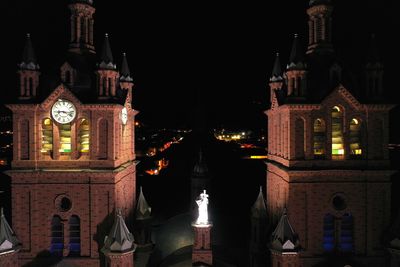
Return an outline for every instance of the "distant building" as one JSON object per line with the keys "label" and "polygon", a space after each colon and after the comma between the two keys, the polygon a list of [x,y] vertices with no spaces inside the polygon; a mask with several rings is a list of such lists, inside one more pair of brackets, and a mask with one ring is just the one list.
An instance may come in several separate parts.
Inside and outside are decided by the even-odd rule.
{"label": "distant building", "polygon": [[[113,229],[117,228],[131,238],[123,218],[131,228],[136,197],[136,167],[134,149],[135,111],[131,106],[133,84],[125,54],[120,69],[116,68],[107,33],[102,48],[97,58],[93,42],[94,22],[93,15],[95,11],[91,0],[71,0],[68,6],[71,12],[69,48],[64,61],[58,63],[60,74],[55,77],[43,75],[36,58],[30,36],[27,37],[22,61],[19,65],[19,96],[17,102],[6,105],[13,112],[13,154],[12,169],[6,173],[11,176],[12,188],[12,216],[13,228],[22,244],[18,254],[20,264],[35,262],[39,266],[48,266],[43,262],[50,258],[58,259],[69,266],[100,266],[102,257],[100,248],[105,247],[107,261],[113,266],[119,266],[113,261],[126,247],[130,257],[121,261],[130,264],[133,260],[133,237],[128,245],[116,237],[108,235],[108,240],[113,240],[104,245],[105,236]],[[120,212],[115,218],[116,209]]]}
{"label": "distant building", "polygon": [[[290,235],[296,236],[290,244],[280,243],[279,250],[272,242],[271,249],[273,256],[272,266],[290,266],[294,267],[327,266],[323,261],[330,259],[329,266],[336,266],[335,259],[340,266],[388,266],[384,256],[383,234],[390,223],[391,187],[390,178],[393,173],[389,166],[388,141],[389,110],[394,107],[383,102],[383,65],[378,56],[373,38],[360,88],[355,86],[354,78],[336,56],[332,44],[332,13],[333,7],[330,0],[311,0],[307,12],[309,19],[308,47],[306,51],[301,47],[300,37],[295,36],[289,60],[284,71],[277,55],[270,81],[271,107],[266,113],[268,117],[268,128],[267,195],[267,208],[274,228],[281,219],[277,227],[283,229],[283,221],[290,225]],[[287,242],[278,238],[281,234],[277,228],[273,237],[280,242]],[[293,253],[296,257],[288,257],[286,251]],[[287,207],[287,213],[281,213]]]}

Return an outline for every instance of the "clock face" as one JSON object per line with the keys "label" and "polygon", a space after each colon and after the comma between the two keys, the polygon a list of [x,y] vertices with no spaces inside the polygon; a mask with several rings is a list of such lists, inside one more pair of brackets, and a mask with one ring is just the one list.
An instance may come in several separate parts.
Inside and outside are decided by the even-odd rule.
{"label": "clock face", "polygon": [[64,124],[69,123],[75,119],[76,115],[76,109],[74,105],[69,101],[61,99],[59,99],[52,107],[51,112],[53,119],[57,122],[61,124]]}
{"label": "clock face", "polygon": [[121,119],[123,124],[125,125],[127,123],[128,117],[127,109],[124,107],[121,112]]}

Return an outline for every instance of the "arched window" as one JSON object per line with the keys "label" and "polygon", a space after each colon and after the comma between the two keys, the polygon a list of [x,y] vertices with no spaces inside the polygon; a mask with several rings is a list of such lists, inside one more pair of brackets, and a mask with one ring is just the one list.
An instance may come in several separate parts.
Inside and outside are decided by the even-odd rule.
{"label": "arched window", "polygon": [[323,227],[323,247],[324,251],[328,252],[332,252],[335,248],[335,220],[332,214],[327,214],[324,216]]}
{"label": "arched window", "polygon": [[32,95],[33,89],[33,79],[31,76],[29,79],[29,89],[27,90],[27,94],[28,96]]}
{"label": "arched window", "polygon": [[61,124],[59,127],[60,139],[60,146],[59,151],[61,155],[65,155],[69,156],[70,155],[72,150],[72,146],[71,141],[72,143],[71,132],[71,124],[69,123],[65,124]]}
{"label": "arched window", "polygon": [[51,119],[49,118],[44,118],[42,122],[42,144],[41,153],[44,155],[51,155],[53,151],[53,124]]}
{"label": "arched window", "polygon": [[99,131],[98,136],[98,145],[97,143],[98,151],[98,158],[101,159],[107,159],[108,155],[107,156],[108,146],[108,123],[106,119],[102,119],[99,121],[99,125],[98,130]]}
{"label": "arched window", "polygon": [[85,43],[86,34],[85,19],[84,17],[81,17],[80,22],[81,38],[81,42],[84,42]]}
{"label": "arched window", "polygon": [[24,79],[24,92],[23,96],[27,96],[28,95],[27,91],[28,93],[28,80],[26,76]]}
{"label": "arched window", "polygon": [[362,155],[361,140],[361,123],[358,119],[354,118],[353,118],[350,123],[350,133],[349,131],[350,137],[349,143],[350,145],[350,153],[352,157],[359,157]]}
{"label": "arched window", "polygon": [[64,241],[64,232],[63,225],[59,216],[53,216],[51,224],[51,244],[50,251],[53,255],[57,256],[61,256],[63,255]]}
{"label": "arched window", "polygon": [[70,217],[69,224],[69,246],[70,256],[80,256],[81,248],[80,228],[80,220],[78,216],[74,215]]}
{"label": "arched window", "polygon": [[86,118],[82,118],[79,126],[78,137],[78,149],[79,153],[84,154],[85,154],[89,153],[90,145],[90,127],[89,122]]}
{"label": "arched window", "polygon": [[105,76],[103,79],[103,85],[102,83],[103,88],[103,92],[104,96],[108,96],[109,95],[108,86],[107,78]]}
{"label": "arched window", "polygon": [[343,117],[341,109],[337,106],[334,106],[332,110],[331,116],[332,120],[332,159],[343,159],[344,157],[344,143],[343,139],[342,122]]}
{"label": "arched window", "polygon": [[326,132],[325,124],[324,120],[320,119],[316,119],[314,122],[313,130],[314,136],[313,134],[314,157],[319,158],[323,158],[325,155]]}
{"label": "arched window", "polygon": [[295,158],[298,159],[303,159],[305,155],[305,136],[304,132],[305,128],[304,124],[305,124],[304,120],[301,118],[297,118],[295,122]]}
{"label": "arched window", "polygon": [[353,218],[351,214],[344,214],[341,221],[340,241],[340,245],[339,247],[341,251],[345,252],[349,252],[353,251]]}
{"label": "arched window", "polygon": [[29,129],[29,121],[27,120],[22,120],[20,123],[20,148],[20,159],[23,160],[29,160],[30,155],[30,141],[29,134],[30,136]]}

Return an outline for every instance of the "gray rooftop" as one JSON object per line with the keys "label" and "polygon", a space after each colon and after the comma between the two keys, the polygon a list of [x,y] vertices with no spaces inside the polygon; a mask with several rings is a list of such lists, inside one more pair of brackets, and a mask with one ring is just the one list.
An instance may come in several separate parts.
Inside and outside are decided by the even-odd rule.
{"label": "gray rooftop", "polygon": [[272,234],[271,247],[272,249],[284,252],[293,252],[298,250],[300,246],[298,238],[289,221],[286,209],[285,209],[282,215],[278,224]]}
{"label": "gray rooftop", "polygon": [[16,237],[13,231],[7,221],[4,215],[3,208],[1,208],[0,213],[0,253],[3,252],[15,249],[20,243]]}
{"label": "gray rooftop", "polygon": [[140,192],[136,207],[136,219],[138,220],[142,220],[149,219],[151,216],[151,208],[147,202],[144,196],[142,189],[142,187],[140,187]]}
{"label": "gray rooftop", "polygon": [[104,249],[108,250],[112,252],[125,252],[131,250],[135,248],[133,235],[130,232],[127,227],[120,211],[118,211],[114,223],[108,236],[106,236],[104,243]]}

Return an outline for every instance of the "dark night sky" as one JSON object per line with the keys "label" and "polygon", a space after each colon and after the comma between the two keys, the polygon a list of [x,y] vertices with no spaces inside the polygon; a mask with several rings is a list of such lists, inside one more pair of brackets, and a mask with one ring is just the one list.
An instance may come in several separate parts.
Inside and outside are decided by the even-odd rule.
{"label": "dark night sky", "polygon": [[[272,67],[275,52],[280,51],[282,63],[286,63],[294,33],[299,33],[304,42],[307,31],[306,0],[259,1],[255,3],[233,1],[224,3],[213,1],[171,1],[160,3],[144,1],[95,1],[96,12],[95,33],[98,48],[106,31],[109,35],[114,55],[119,65],[122,52],[126,51],[135,82],[134,107],[141,111],[140,118],[153,125],[173,126],[180,125],[193,126],[197,105],[207,117],[208,126],[225,125],[255,127],[264,127],[266,121],[262,111],[268,107],[267,83]],[[2,75],[6,86],[2,86],[2,95],[11,90],[16,90],[16,64],[20,61],[26,31],[31,33],[37,56],[43,72],[50,67],[54,59],[61,60],[68,45],[68,19],[67,0],[48,1],[16,0],[2,2],[2,30],[3,50]],[[334,1],[334,45],[339,56],[357,71],[363,66],[370,33],[376,33],[386,68],[386,87],[392,97],[397,88],[394,64],[399,62],[398,52],[394,52],[400,45],[393,40],[400,25],[393,11],[398,10],[390,0],[374,0],[353,1]]]}

